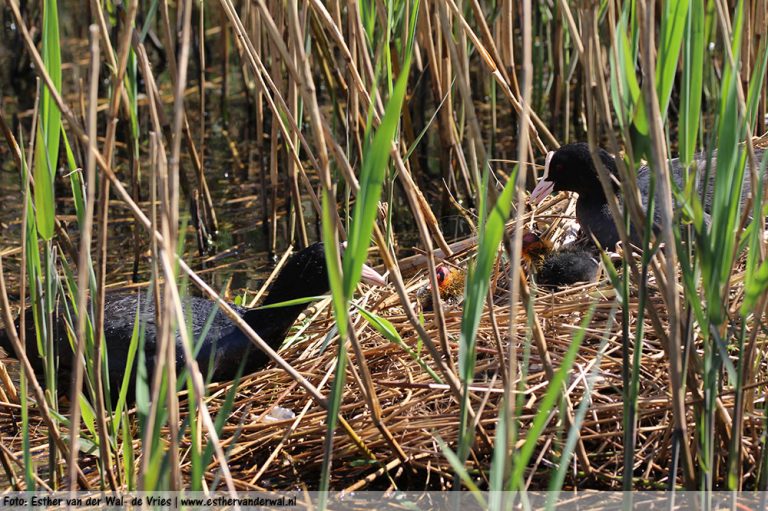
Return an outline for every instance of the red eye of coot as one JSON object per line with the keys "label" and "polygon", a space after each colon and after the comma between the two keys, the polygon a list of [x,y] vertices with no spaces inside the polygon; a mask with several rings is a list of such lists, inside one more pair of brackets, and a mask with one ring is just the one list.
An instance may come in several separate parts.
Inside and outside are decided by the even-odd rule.
{"label": "red eye of coot", "polygon": [[448,273],[447,269],[446,268],[441,266],[437,268],[436,272],[437,280],[439,284],[442,284],[446,277]]}

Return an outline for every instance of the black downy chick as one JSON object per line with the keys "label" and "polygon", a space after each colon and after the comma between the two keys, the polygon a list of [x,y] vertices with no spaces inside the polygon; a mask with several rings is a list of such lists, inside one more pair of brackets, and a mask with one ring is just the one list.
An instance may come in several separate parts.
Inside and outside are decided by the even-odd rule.
{"label": "black downy chick", "polygon": [[536,283],[541,287],[550,288],[559,288],[573,285],[579,283],[591,282],[596,279],[599,266],[597,255],[591,251],[574,245],[570,245],[553,251],[551,243],[543,239],[533,232],[526,232],[523,237],[523,256],[535,274]]}

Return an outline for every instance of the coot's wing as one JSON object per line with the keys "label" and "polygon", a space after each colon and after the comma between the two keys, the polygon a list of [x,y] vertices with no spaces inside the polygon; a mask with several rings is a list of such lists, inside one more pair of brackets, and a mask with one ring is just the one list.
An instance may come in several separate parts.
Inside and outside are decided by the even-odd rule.
{"label": "coot's wing", "polygon": [[[111,386],[120,385],[127,363],[129,348],[138,310],[139,326],[144,332],[144,350],[147,375],[151,380],[156,364],[157,338],[157,327],[154,301],[144,292],[137,294],[109,296],[105,306],[105,337],[107,341],[107,353],[109,362]],[[238,328],[220,309],[215,303],[201,297],[184,297],[183,304],[186,326],[191,335],[192,348],[204,377],[209,373],[209,362],[222,357],[216,353],[222,346],[226,346],[228,339],[242,335]],[[180,372],[185,366],[184,349],[181,335],[177,329],[174,337],[177,371]],[[242,315],[246,309],[232,305],[238,314]],[[132,371],[135,375],[137,359]]]}
{"label": "coot's wing", "polygon": [[[213,375],[212,381],[221,381],[234,378],[240,363],[249,359],[252,351],[258,351],[240,329],[221,309],[216,303],[203,298],[190,297],[185,300],[184,307],[187,320],[187,327],[191,330],[194,353],[203,376]],[[181,337],[177,336],[176,343],[177,359],[180,363],[184,363],[182,342]],[[237,314],[243,317],[247,309],[230,304]]]}

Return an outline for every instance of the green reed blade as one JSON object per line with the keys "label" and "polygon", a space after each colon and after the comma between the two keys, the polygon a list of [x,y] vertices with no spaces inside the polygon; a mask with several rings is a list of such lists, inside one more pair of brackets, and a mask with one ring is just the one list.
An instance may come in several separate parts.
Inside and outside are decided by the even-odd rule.
{"label": "green reed blade", "polygon": [[410,69],[410,55],[408,55],[386,107],[384,115],[371,143],[365,152],[360,177],[360,190],[354,208],[353,219],[350,229],[347,249],[344,254],[343,265],[344,284],[343,289],[346,297],[351,298],[362,274],[362,267],[367,259],[367,254],[374,223],[378,212],[378,205],[385,175],[389,165],[390,153],[395,142]]}
{"label": "green reed blade", "polygon": [[476,356],[476,337],[489,287],[491,274],[498,252],[498,248],[504,234],[506,221],[509,217],[516,187],[515,186],[520,166],[516,166],[493,207],[483,223],[484,205],[489,179],[487,169],[483,174],[482,192],[479,207],[481,221],[478,253],[474,264],[469,267],[467,271],[459,347],[459,372],[464,389],[460,415],[459,447],[458,454],[461,459],[466,459],[473,435],[467,428],[468,409],[469,405],[467,388],[473,382]]}
{"label": "green reed blade", "polygon": [[325,494],[329,488],[332,459],[333,437],[338,421],[338,414],[343,396],[347,360],[346,351],[346,337],[349,321],[342,277],[338,270],[339,248],[336,244],[331,242],[335,237],[331,208],[335,207],[335,203],[328,190],[323,190],[322,199],[322,225],[323,239],[327,240],[324,246],[334,314],[339,334],[339,348],[335,371],[334,380],[328,400],[327,421],[326,434],[319,485],[319,489],[323,495],[319,504],[320,510],[325,508]]}
{"label": "green reed blade", "polygon": [[442,453],[462,482],[476,499],[477,499],[481,509],[487,509],[488,506],[479,488],[467,470],[462,461],[439,436],[434,436]]}
{"label": "green reed blade", "polygon": [[629,3],[625,3],[616,32],[614,43],[616,47],[615,51],[610,52],[610,65],[611,97],[620,127],[626,127],[632,122],[639,133],[648,133],[647,117],[645,113],[644,104],[640,96],[641,92],[635,71],[636,56],[633,52],[627,32],[629,28]]}
{"label": "green reed blade", "polygon": [[660,111],[663,119],[666,119],[668,107],[677,72],[679,56],[689,11],[688,6],[689,0],[668,0],[662,3],[662,10],[660,40],[658,45],[655,83],[658,96]]}
{"label": "green reed blade", "polygon": [[360,313],[368,322],[371,326],[390,342],[403,349],[413,360],[417,362],[422,369],[437,383],[441,384],[444,383],[440,377],[426,362],[417,352],[412,349],[405,343],[393,324],[387,319],[356,305],[357,309]]}
{"label": "green reed blade", "polygon": [[[55,214],[54,181],[58,160],[59,140],[61,129],[61,113],[55,104],[48,88],[42,87],[35,152],[34,171],[35,187],[34,191],[38,232],[45,241],[53,238]],[[44,0],[43,8],[42,55],[44,64],[57,90],[61,90],[61,60],[57,1],[53,0]]]}
{"label": "green reed blade", "polygon": [[696,148],[700,121],[704,68],[703,64],[705,47],[704,30],[704,22],[705,12],[697,2],[689,3],[685,27],[680,98],[679,151],[681,161],[685,166],[691,163]]}

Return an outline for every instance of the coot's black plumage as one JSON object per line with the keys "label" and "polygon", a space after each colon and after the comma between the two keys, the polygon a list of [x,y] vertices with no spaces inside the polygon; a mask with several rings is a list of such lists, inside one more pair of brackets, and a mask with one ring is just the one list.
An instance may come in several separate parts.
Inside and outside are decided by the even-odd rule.
{"label": "coot's black plumage", "polygon": [[[545,175],[535,188],[531,195],[532,200],[537,203],[552,192],[567,191],[579,193],[579,197],[576,204],[576,215],[581,227],[594,236],[602,247],[612,250],[620,239],[587,144],[582,142],[563,146],[548,155],[545,167]],[[643,207],[647,209],[650,191],[651,169],[647,166],[641,166],[634,175],[641,197]],[[710,213],[715,176],[716,154],[708,160],[711,167],[703,207],[706,212]],[[598,152],[600,161],[609,172],[618,178],[618,173],[614,157],[599,147]],[[671,175],[677,186],[682,186],[684,169],[678,158],[669,161]],[[700,152],[694,157],[697,167],[703,174],[706,168],[708,155]],[[750,191],[750,179],[745,179],[741,198],[743,204]],[[633,242],[639,244],[640,240],[633,225],[630,235]],[[659,208],[654,208],[654,223],[660,224],[660,215]],[[762,160],[764,150],[760,149],[755,151],[758,162]],[[614,190],[621,201],[621,195],[618,186],[614,182]],[[704,189],[702,184],[699,191]]]}
{"label": "coot's black plumage", "polygon": [[[200,343],[196,358],[204,377],[210,376],[212,381],[225,381],[234,379],[242,363],[244,374],[252,373],[266,364],[269,360],[215,304],[206,298],[186,297],[183,305],[188,324],[191,329],[193,342]],[[157,340],[154,301],[146,298],[147,294],[142,292],[137,294],[110,293],[106,297],[104,316],[105,320],[105,340],[110,388],[115,400],[124,375],[137,309],[140,309],[139,318],[145,329],[145,354],[147,373],[151,377],[154,371]],[[323,243],[317,243],[296,253],[286,264],[277,277],[262,305],[266,305],[325,294],[329,289]],[[274,349],[278,349],[289,329],[306,306],[303,304],[269,309],[249,309],[233,305],[233,309]],[[73,366],[73,353],[66,335],[64,322],[60,317],[56,322],[55,342],[58,355],[57,375],[59,388],[68,390]],[[43,360],[38,356],[32,311],[28,309],[26,319],[26,351],[34,371],[39,375],[43,374]],[[368,283],[384,285],[384,279],[371,269],[365,266],[362,279]],[[185,365],[184,353],[181,337],[176,335],[176,361],[178,369]],[[9,355],[16,356],[4,331],[0,336],[0,344]],[[137,362],[134,362],[131,387],[135,384]],[[200,339],[212,314],[213,316],[204,339]],[[132,387],[128,397],[134,397]]]}

